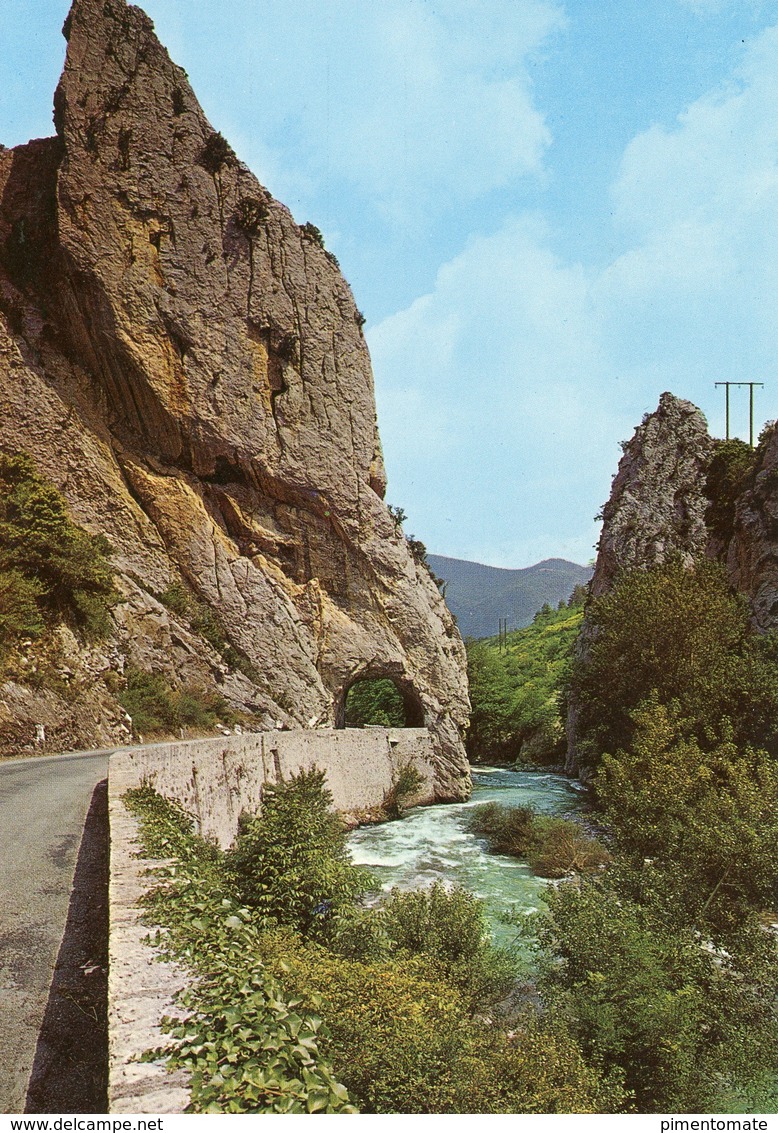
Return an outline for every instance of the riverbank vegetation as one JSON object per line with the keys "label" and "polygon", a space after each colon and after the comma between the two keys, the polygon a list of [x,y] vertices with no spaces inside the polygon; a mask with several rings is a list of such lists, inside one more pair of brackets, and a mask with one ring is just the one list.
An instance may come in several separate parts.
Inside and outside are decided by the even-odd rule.
{"label": "riverbank vegetation", "polygon": [[778,1045],[778,939],[773,922],[778,921],[778,768],[773,721],[778,710],[778,672],[775,639],[753,634],[745,601],[730,591],[722,569],[708,561],[691,568],[677,561],[624,575],[607,595],[589,604],[590,639],[574,665],[571,684],[579,711],[581,752],[587,765],[597,769],[594,784],[601,825],[614,861],[606,871],[548,892],[548,913],[535,924],[540,991],[549,1009],[564,1017],[592,1065],[619,1065],[640,1112],[723,1112],[744,1107],[770,1113],[776,1102],[775,1050]]}
{"label": "riverbank vegetation", "polygon": [[170,1022],[169,1058],[192,1073],[192,1110],[199,1112],[499,1112],[609,1112],[630,1106],[618,1076],[584,1062],[579,1044],[564,1027],[520,1003],[514,957],[489,943],[480,902],[462,890],[394,893],[379,907],[367,907],[358,899],[372,880],[345,860],[345,832],[337,826],[320,774],[301,775],[267,792],[262,815],[244,824],[234,849],[224,855],[194,835],[190,819],[145,787],[131,793],[127,803],[141,819],[144,855],[167,859],[146,904],[149,921],[159,926],[158,945],[190,966],[197,978],[185,999],[186,1022]]}
{"label": "riverbank vegetation", "polygon": [[[149,902],[149,917],[166,931],[158,941],[201,976],[187,1000],[188,1022],[172,1025],[170,1058],[193,1071],[193,1109],[238,1112],[688,1112],[773,1111],[778,1101],[774,1050],[778,1049],[778,765],[772,721],[778,716],[778,645],[752,632],[746,607],[715,564],[669,563],[623,576],[606,596],[589,604],[590,637],[571,660],[573,636],[581,622],[581,606],[540,612],[521,660],[484,642],[470,647],[483,752],[516,751],[525,706],[535,704],[534,729],[547,727],[563,679],[579,710],[581,748],[591,775],[598,838],[580,823],[492,804],[474,810],[470,826],[498,852],[516,854],[556,882],[546,890],[546,908],[523,921],[522,936],[533,957],[530,981],[513,954],[490,945],[479,901],[460,889],[394,893],[374,905],[364,899],[374,882],[350,864],[321,777],[302,777],[268,790],[262,817],[244,821],[235,849],[223,855],[196,838],[187,819],[145,791],[131,803],[143,816],[146,852],[176,861]],[[521,668],[531,675],[525,701],[510,684]],[[488,705],[498,705],[491,733],[487,726]]]}
{"label": "riverbank vegetation", "polygon": [[470,814],[467,827],[472,833],[485,837],[492,851],[526,860],[536,875],[556,879],[574,874],[586,873],[604,868],[610,862],[610,854],[605,846],[585,830],[579,822],[561,817],[539,814],[530,807],[523,806],[507,807],[494,802],[480,805]]}
{"label": "riverbank vegetation", "polygon": [[583,618],[584,587],[577,587],[568,603],[563,603],[555,610],[546,605],[536,614],[531,626],[507,634],[503,642],[495,638],[467,642],[468,672],[472,710],[466,741],[469,760],[474,763],[497,763],[554,764],[564,761],[565,741],[562,692],[571,663],[572,652]]}

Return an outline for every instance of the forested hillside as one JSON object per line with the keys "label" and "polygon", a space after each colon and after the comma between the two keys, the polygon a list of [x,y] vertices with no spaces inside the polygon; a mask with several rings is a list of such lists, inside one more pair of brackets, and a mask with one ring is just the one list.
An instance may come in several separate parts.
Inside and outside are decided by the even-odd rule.
{"label": "forested hillside", "polygon": [[752,627],[747,600],[733,591],[720,564],[704,560],[688,566],[677,556],[651,567],[624,572],[608,592],[587,605],[588,648],[577,652],[569,689],[577,704],[579,738],[593,781],[600,823],[614,862],[600,875],[549,893],[550,917],[541,925],[542,989],[550,1007],[564,1013],[593,1063],[619,1066],[639,1111],[725,1111],[746,1108],[772,1113],[776,1100],[775,1050],[778,1043],[776,936],[778,929],[778,772],[774,722],[778,715],[778,645],[774,635],[759,636]]}
{"label": "forested hillside", "polygon": [[427,559],[433,572],[445,582],[445,598],[450,610],[454,614],[463,637],[482,638],[497,633],[501,619],[507,619],[508,629],[517,629],[529,625],[534,615],[546,603],[556,607],[560,601],[567,601],[576,586],[584,584],[591,578],[592,569],[561,559],[548,559],[527,568],[512,570],[430,554]]}
{"label": "forested hillside", "polygon": [[582,623],[585,588],[577,587],[568,602],[561,602],[556,610],[545,604],[526,628],[498,637],[468,642],[468,668],[472,709],[467,741],[468,756],[472,762],[495,762],[558,763],[564,761],[565,739],[561,694],[570,666],[573,647]]}

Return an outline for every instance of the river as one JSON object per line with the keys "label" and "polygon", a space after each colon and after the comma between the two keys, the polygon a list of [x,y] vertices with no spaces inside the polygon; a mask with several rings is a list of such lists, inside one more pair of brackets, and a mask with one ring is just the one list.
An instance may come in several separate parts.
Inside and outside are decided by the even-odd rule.
{"label": "river", "polygon": [[358,828],[349,837],[349,848],[355,864],[369,866],[386,891],[394,886],[405,889],[429,886],[436,881],[463,886],[484,900],[493,937],[497,943],[507,943],[514,938],[516,932],[500,922],[500,914],[506,911],[532,912],[538,909],[547,882],[533,874],[526,863],[514,858],[488,852],[486,840],[467,832],[467,816],[473,807],[492,801],[511,806],[528,805],[545,814],[565,815],[581,808],[584,796],[568,778],[551,773],[480,767],[473,770],[473,793],[469,802],[414,808],[398,821]]}

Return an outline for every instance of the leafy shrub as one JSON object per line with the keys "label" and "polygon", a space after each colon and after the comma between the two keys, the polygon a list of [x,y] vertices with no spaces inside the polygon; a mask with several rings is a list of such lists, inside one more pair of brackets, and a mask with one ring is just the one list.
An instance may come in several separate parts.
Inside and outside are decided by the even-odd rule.
{"label": "leafy shrub", "polygon": [[425,956],[437,962],[447,981],[457,988],[470,1009],[484,1011],[507,995],[516,981],[516,964],[509,953],[492,945],[485,922],[482,902],[459,886],[448,891],[440,882],[429,888],[405,892],[395,889],[380,910],[379,916],[385,933],[394,950],[411,955]]}
{"label": "leafy shrub", "polygon": [[320,1018],[288,998],[262,962],[259,948],[265,927],[262,920],[225,894],[221,853],[193,834],[190,820],[179,808],[167,803],[146,786],[125,795],[125,803],[141,820],[142,853],[174,860],[175,865],[159,871],[163,883],[146,897],[147,916],[166,931],[155,940],[166,954],[186,963],[196,978],[179,1000],[186,1017],[166,1020],[165,1027],[172,1040],[164,1049],[149,1052],[148,1058],[167,1056],[170,1067],[183,1067],[189,1072],[191,1088],[190,1112],[225,1113],[355,1113],[347,1093],[320,1052]]}
{"label": "leafy shrub", "polygon": [[381,811],[386,818],[393,820],[401,818],[404,812],[406,802],[414,797],[425,782],[425,778],[412,763],[407,763],[400,769],[395,782],[386,793],[382,802]]}
{"label": "leafy shrub", "polygon": [[536,845],[538,840],[535,812],[529,807],[507,807],[492,801],[477,807],[469,814],[467,824],[469,831],[486,837],[492,851],[524,858]]}
{"label": "leafy shrub", "polygon": [[[0,454],[0,575],[7,579],[4,589],[8,631],[22,635],[40,631],[41,619],[50,624],[64,620],[90,637],[104,636],[110,629],[109,611],[118,598],[113,585],[113,573],[109,559],[112,549],[104,536],[89,534],[69,519],[65,500],[56,488],[37,473],[33,461],[25,454],[10,455]],[[32,602],[38,606],[38,615],[32,609]]]}
{"label": "leafy shrub", "polygon": [[600,842],[585,832],[579,823],[568,819],[539,815],[529,807],[505,807],[496,803],[489,803],[476,808],[469,817],[468,828],[473,832],[487,837],[492,851],[526,859],[535,873],[543,877],[560,878],[571,872],[588,872],[606,866],[611,859],[608,851]]}
{"label": "leafy shrub", "polygon": [[300,227],[300,232],[304,239],[312,243],[322,249],[325,247],[323,235],[321,231],[317,226],[310,222],[307,222]]}
{"label": "leafy shrub", "polygon": [[596,839],[587,834],[577,822],[545,816],[537,819],[539,839],[537,844],[530,849],[527,860],[534,873],[543,877],[560,879],[572,872],[585,873],[601,869],[610,863],[611,856],[607,849]]}
{"label": "leafy shrub", "polygon": [[480,951],[486,936],[481,904],[473,895],[461,888],[448,890],[439,882],[428,889],[419,889],[406,892],[394,889],[389,900],[382,909],[389,937],[396,946],[412,954],[423,953],[449,963],[471,958]]}
{"label": "leafy shrub", "polygon": [[42,587],[36,580],[26,577],[16,570],[11,570],[0,573],[0,657],[6,652],[10,645],[26,638],[37,638],[43,632],[44,623],[39,604],[43,591]]}
{"label": "leafy shrub", "polygon": [[693,737],[684,736],[682,723],[654,699],[646,703],[634,716],[636,733],[632,749],[605,757],[595,785],[610,834],[624,861],[635,867],[642,880],[646,879],[645,859],[650,860],[651,885],[662,890],[664,904],[672,902],[674,922],[692,923],[717,938],[743,923],[753,911],[778,908],[778,862],[774,853],[778,840],[778,764],[764,753],[725,742],[705,752]]}
{"label": "leafy shrub", "polygon": [[406,720],[405,709],[402,698],[396,686],[389,678],[359,680],[351,687],[346,695],[345,716],[346,727],[361,727],[367,725],[377,725],[387,727],[404,727]]}
{"label": "leafy shrub", "polygon": [[664,924],[650,907],[636,903],[606,882],[586,882],[579,888],[566,883],[546,895],[551,916],[540,924],[539,941],[545,951],[541,963],[541,987],[549,1010],[568,1021],[592,1065],[621,1065],[640,1112],[718,1112],[716,1101],[724,1083],[747,1082],[763,1074],[773,1058],[778,1028],[774,942],[753,939],[757,951],[747,950],[738,958],[705,945],[705,941],[686,927]]}
{"label": "leafy shrub", "polygon": [[284,925],[290,925],[305,933],[316,933],[327,918],[357,900],[374,883],[367,871],[352,866],[346,843],[346,832],[340,819],[332,810],[332,796],[325,786],[325,772],[313,769],[276,784],[266,784],[263,790],[261,815],[241,817],[238,838],[227,859],[228,874],[242,901]]}
{"label": "leafy shrub", "polygon": [[210,728],[220,721],[232,723],[234,719],[234,714],[225,700],[216,693],[190,688],[174,689],[160,673],[151,673],[129,665],[125,673],[126,687],[119,695],[119,701],[132,718],[134,731],[139,734],[176,730],[186,726]]}
{"label": "leafy shrub", "polygon": [[193,596],[180,582],[174,581],[159,596],[159,600],[171,611],[182,617],[190,617],[193,609]]}
{"label": "leafy shrub", "polygon": [[248,238],[252,239],[259,235],[269,214],[267,202],[254,197],[242,197],[237,204],[234,216],[235,224]]}
{"label": "leafy shrub", "polygon": [[510,1038],[506,1032],[473,1019],[467,999],[447,980],[439,964],[421,955],[366,963],[334,956],[324,948],[288,938],[264,943],[264,954],[289,995],[299,996],[305,1006],[316,1004],[328,1032],[321,1049],[332,1062],[335,1073],[365,1113],[451,1113],[602,1112],[621,1107],[625,1097],[617,1084],[604,1084],[596,1070],[586,1067],[576,1044],[561,1032],[555,1035],[530,1019],[514,1023],[515,1032]]}
{"label": "leafy shrub", "polygon": [[209,173],[213,176],[218,175],[224,167],[235,163],[236,159],[233,149],[220,132],[214,132],[208,138],[202,148],[197,159],[199,164]]}

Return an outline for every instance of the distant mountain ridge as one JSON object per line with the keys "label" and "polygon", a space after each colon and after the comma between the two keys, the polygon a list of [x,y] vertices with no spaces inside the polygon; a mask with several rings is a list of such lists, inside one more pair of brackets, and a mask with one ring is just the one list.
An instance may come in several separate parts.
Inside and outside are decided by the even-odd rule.
{"label": "distant mountain ridge", "polygon": [[535,613],[546,603],[555,606],[562,600],[568,599],[576,585],[586,584],[592,576],[592,568],[557,558],[547,559],[527,568],[515,569],[498,568],[474,562],[429,553],[428,560],[434,573],[446,582],[445,600],[456,618],[463,637],[479,638],[497,635],[500,618],[507,618],[509,630],[521,628],[531,623]]}

